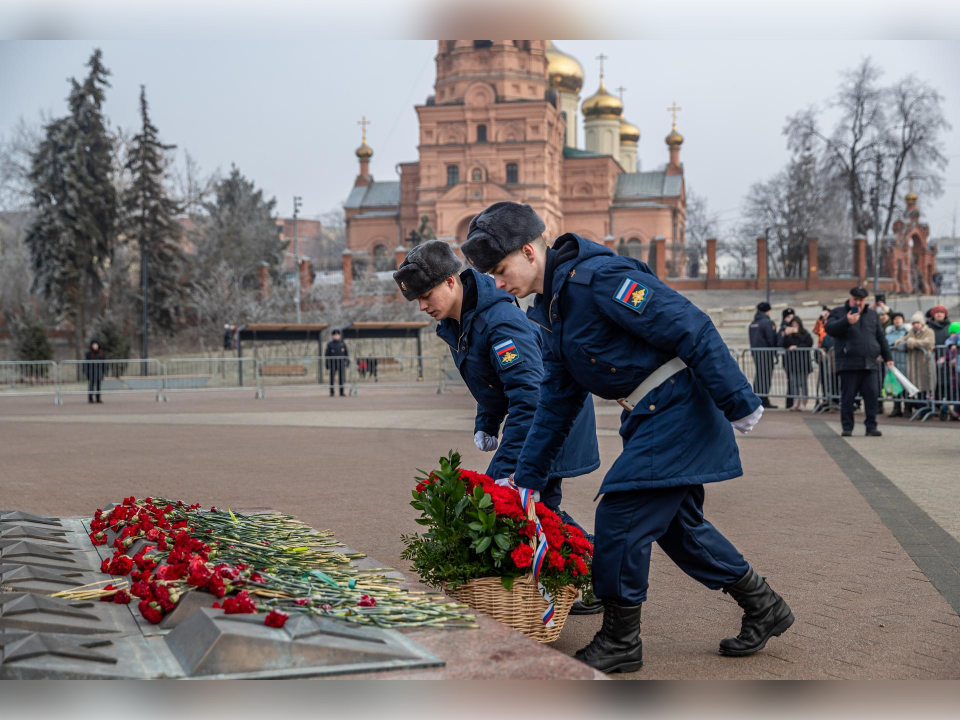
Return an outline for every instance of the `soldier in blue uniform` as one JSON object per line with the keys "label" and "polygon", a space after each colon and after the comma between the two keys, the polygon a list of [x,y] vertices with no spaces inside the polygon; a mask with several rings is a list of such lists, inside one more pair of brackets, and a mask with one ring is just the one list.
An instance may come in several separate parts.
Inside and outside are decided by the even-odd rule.
{"label": "soldier in blue uniform", "polygon": [[651,546],[655,541],[683,571],[708,587],[729,593],[744,610],[740,635],[722,640],[719,649],[723,655],[749,655],[763,648],[769,639],[782,633],[795,621],[789,606],[744,559],[739,550],[703,517],[704,485],[743,475],[733,429],[749,433],[764,412],[760,403],[708,317],[657,278],[647,265],[572,234],[562,235],[549,249],[542,237],[543,223],[530,206],[500,201],[473,218],[462,251],[477,271],[492,273],[498,287],[520,297],[537,295],[527,317],[543,327],[552,355],[544,364],[546,372],[534,421],[512,477],[517,487],[542,489],[551,462],[589,393],[621,403],[623,451],[605,476],[595,519],[594,590],[605,606],[602,629],[576,657],[602,672],[633,671],[642,667],[641,604],[646,599]]}
{"label": "soldier in blue uniform", "polygon": [[[460,263],[446,242],[434,240],[417,246],[409,253],[393,276],[405,298],[419,303],[420,309],[439,322],[437,333],[448,345],[460,373],[477,404],[474,441],[479,450],[494,453],[486,474],[495,479],[507,478],[514,472],[517,460],[534,417],[544,376],[542,340],[536,326],[529,322],[511,295],[496,288],[493,279],[468,268],[460,272]],[[568,437],[552,463],[547,465],[546,481],[539,489],[542,501],[566,521],[578,524],[561,508],[561,479],[587,474],[598,468],[600,463],[592,401],[580,408]],[[600,612],[603,605],[589,596],[586,602],[578,602],[572,612],[583,614]]]}

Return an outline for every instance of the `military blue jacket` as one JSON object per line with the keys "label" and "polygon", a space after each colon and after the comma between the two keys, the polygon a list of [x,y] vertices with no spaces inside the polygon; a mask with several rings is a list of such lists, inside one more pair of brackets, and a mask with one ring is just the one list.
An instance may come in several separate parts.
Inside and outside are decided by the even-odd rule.
{"label": "military blue jacket", "polygon": [[[495,479],[509,476],[513,471],[534,417],[540,395],[540,387],[544,377],[542,340],[536,326],[529,322],[510,294],[497,289],[492,278],[467,268],[460,276],[464,286],[464,304],[460,323],[447,318],[439,323],[437,333],[451,347],[451,354],[469,390],[478,404],[474,432],[483,431],[496,438],[503,423],[499,446],[486,472]],[[582,404],[572,419],[572,429],[562,448],[558,447],[555,460],[547,465],[550,477],[571,477],[591,472],[600,466],[593,406],[592,402]]]}
{"label": "military blue jacket", "polygon": [[528,311],[528,317],[543,327],[552,355],[545,363],[547,375],[541,388],[539,405],[515,472],[515,482],[522,487],[543,489],[550,462],[589,393],[608,399],[626,398],[652,371],[676,356],[689,366],[647,394],[631,413],[621,413],[622,452],[605,477],[600,492],[701,484],[738,477],[742,470],[731,422],[748,416],[761,405],[708,316],[657,278],[647,265],[632,258],[617,256],[605,247],[571,234],[560,237],[548,255],[544,291]]}

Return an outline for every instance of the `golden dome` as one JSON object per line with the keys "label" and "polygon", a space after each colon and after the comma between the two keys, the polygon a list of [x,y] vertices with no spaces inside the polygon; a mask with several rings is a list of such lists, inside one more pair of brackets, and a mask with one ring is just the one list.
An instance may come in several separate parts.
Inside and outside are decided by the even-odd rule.
{"label": "golden dome", "polygon": [[366,144],[365,137],[362,143],[356,150],[356,154],[358,158],[363,159],[368,159],[373,156],[373,151],[371,147]]}
{"label": "golden dome", "polygon": [[621,117],[621,121],[620,138],[621,144],[626,143],[636,144],[640,139],[640,129],[636,126],[628,122],[625,118]]}
{"label": "golden dome", "polygon": [[622,102],[615,96],[610,94],[605,88],[603,77],[601,74],[600,87],[596,93],[582,102],[581,109],[584,117],[617,118],[622,114],[623,110]]}
{"label": "golden dome", "polygon": [[678,147],[683,144],[684,138],[677,130],[676,124],[674,121],[670,134],[665,139],[666,144],[671,147],[675,146]]}
{"label": "golden dome", "polygon": [[915,204],[918,199],[918,194],[911,189],[905,197],[907,204]]}
{"label": "golden dome", "polygon": [[574,57],[567,54],[557,48],[552,41],[547,41],[546,56],[548,64],[547,73],[550,87],[559,91],[578,93],[583,88],[584,71],[581,65]]}

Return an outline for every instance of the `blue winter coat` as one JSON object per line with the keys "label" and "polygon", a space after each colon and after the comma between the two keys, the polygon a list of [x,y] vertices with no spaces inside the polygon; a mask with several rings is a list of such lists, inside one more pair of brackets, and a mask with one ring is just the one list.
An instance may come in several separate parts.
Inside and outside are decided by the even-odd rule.
{"label": "blue winter coat", "polygon": [[[506,477],[514,472],[519,454],[534,418],[544,377],[542,340],[536,326],[529,322],[510,294],[496,288],[492,278],[467,268],[460,276],[464,286],[464,309],[460,323],[447,319],[440,322],[436,332],[451,347],[451,354],[467,386],[478,405],[474,432],[483,431],[496,438],[504,424],[499,446],[485,474],[496,479]],[[546,466],[551,477],[571,477],[591,472],[600,466],[593,402],[579,408],[571,432],[554,462]]]}
{"label": "blue winter coat", "polygon": [[544,292],[527,312],[530,319],[544,327],[553,358],[545,362],[547,373],[533,425],[518,461],[515,480],[520,487],[543,489],[549,463],[590,392],[608,400],[627,397],[655,368],[678,356],[689,366],[649,393],[631,413],[621,413],[623,452],[607,473],[599,492],[606,492],[701,484],[741,476],[742,470],[731,422],[748,416],[761,405],[708,316],[657,278],[647,265],[632,258],[617,256],[605,247],[569,233],[559,238],[548,255]]}

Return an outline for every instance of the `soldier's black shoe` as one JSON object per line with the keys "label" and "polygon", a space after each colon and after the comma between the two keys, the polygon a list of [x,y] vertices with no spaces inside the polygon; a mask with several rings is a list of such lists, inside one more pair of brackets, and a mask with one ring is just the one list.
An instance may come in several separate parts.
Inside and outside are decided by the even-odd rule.
{"label": "soldier's black shoe", "polygon": [[771,637],[779,636],[794,623],[795,618],[787,603],[777,594],[755,570],[751,567],[743,577],[734,584],[723,588],[722,592],[730,594],[744,611],[741,630],[738,636],[723,639],[720,644],[719,651],[721,655],[736,656],[743,656],[752,654],[762,649]]}
{"label": "soldier's black shoe", "polygon": [[865,433],[866,436],[880,437],[882,436],[882,432],[877,429],[867,429]]}
{"label": "soldier's black shoe", "polygon": [[597,614],[603,611],[603,603],[593,594],[592,587],[582,590],[581,597],[574,602],[569,613],[571,615],[588,615]]}
{"label": "soldier's black shoe", "polygon": [[852,435],[852,431],[850,430],[843,430],[841,434],[843,438],[844,437],[851,437]]}
{"label": "soldier's black shoe", "polygon": [[597,670],[605,673],[638,671],[642,666],[642,641],[640,637],[641,605],[633,606],[619,606],[610,601],[603,601],[604,611],[603,625],[589,644],[575,654],[575,658]]}

